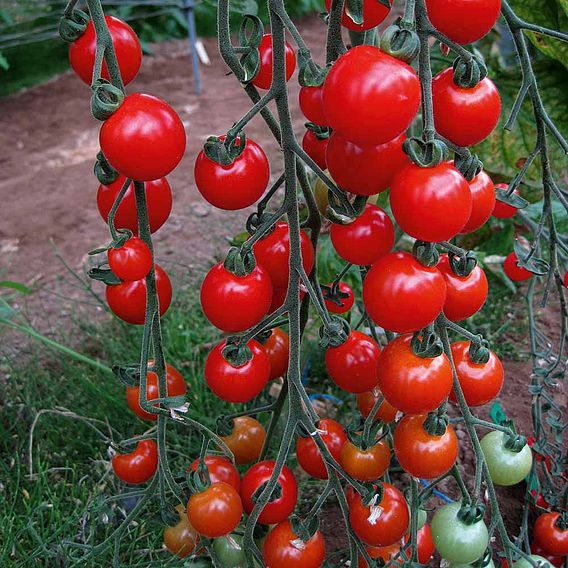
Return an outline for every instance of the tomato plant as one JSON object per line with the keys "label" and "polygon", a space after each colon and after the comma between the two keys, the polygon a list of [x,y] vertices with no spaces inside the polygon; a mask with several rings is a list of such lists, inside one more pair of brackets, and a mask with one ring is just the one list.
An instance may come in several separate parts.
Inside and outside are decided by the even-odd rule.
{"label": "tomato plant", "polygon": [[[351,287],[346,282],[339,282],[337,289],[341,297],[331,297],[331,290],[329,297],[324,293],[324,298],[326,307],[329,312],[339,314],[346,313],[352,308],[355,301],[355,296]],[[330,284],[331,288],[334,285]]]}
{"label": "tomato plant", "polygon": [[492,480],[496,485],[505,486],[515,485],[523,480],[530,472],[532,465],[532,453],[530,448],[526,442],[518,448],[513,445],[509,446],[507,437],[503,432],[497,431],[493,431],[486,434],[481,440],[481,446],[490,476]]}
{"label": "tomato plant", "polygon": [[566,526],[566,521],[561,519],[560,513],[555,512],[541,514],[535,522],[533,535],[535,540],[544,551],[548,554],[562,556],[568,555],[568,529]]}
{"label": "tomato plant", "polygon": [[[379,396],[382,396],[378,389],[373,389],[372,391],[364,392],[357,395],[357,405],[359,410],[364,417],[366,417],[370,415],[376,402],[378,401]],[[381,420],[386,423],[393,422],[398,412],[398,410],[391,405],[384,398],[376,412],[374,418],[376,420]]]}
{"label": "tomato plant", "polygon": [[506,257],[503,265],[503,269],[505,273],[511,280],[515,282],[519,282],[527,280],[532,277],[532,273],[526,269],[518,265],[518,258],[515,252],[511,252]]}
{"label": "tomato plant", "polygon": [[362,481],[375,481],[381,477],[387,469],[390,463],[391,455],[388,445],[383,441],[379,441],[374,445],[366,449],[359,448],[350,441],[346,441],[343,446],[340,456],[340,462],[346,472],[355,479]]}

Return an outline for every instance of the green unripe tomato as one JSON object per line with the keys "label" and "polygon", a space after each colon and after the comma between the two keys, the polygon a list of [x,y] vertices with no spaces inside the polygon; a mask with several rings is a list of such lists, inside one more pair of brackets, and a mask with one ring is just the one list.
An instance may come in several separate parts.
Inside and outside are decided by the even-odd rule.
{"label": "green unripe tomato", "polygon": [[213,550],[218,560],[224,568],[242,568],[245,564],[245,553],[242,547],[243,540],[242,536],[233,534],[215,539],[213,543]]}
{"label": "green unripe tomato", "polygon": [[466,524],[457,516],[462,506],[461,501],[441,507],[435,514],[431,523],[432,536],[436,550],[445,559],[452,563],[471,564],[483,556],[487,547],[489,538],[487,527],[482,519],[471,524]]}
{"label": "green unripe tomato", "polygon": [[[459,564],[451,563],[448,568],[477,568],[476,564]],[[484,568],[495,568],[495,564],[491,559],[490,562],[483,567]]]}
{"label": "green unripe tomato", "polygon": [[[541,556],[537,555],[531,555],[530,558],[538,564],[539,568],[554,568],[552,564],[547,560]],[[523,558],[514,563],[513,568],[534,568],[526,559]]]}
{"label": "green unripe tomato", "polygon": [[522,481],[530,472],[532,465],[532,452],[528,444],[524,445],[520,452],[516,452],[506,447],[505,443],[507,439],[507,435],[500,431],[492,431],[485,435],[481,441],[481,447],[486,461],[490,476],[494,484],[502,486],[512,486]]}

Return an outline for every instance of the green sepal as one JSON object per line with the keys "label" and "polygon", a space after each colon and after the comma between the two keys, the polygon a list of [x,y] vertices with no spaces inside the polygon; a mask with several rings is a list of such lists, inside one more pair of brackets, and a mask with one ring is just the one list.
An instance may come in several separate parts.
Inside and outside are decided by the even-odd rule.
{"label": "green sepal", "polygon": [[443,352],[443,345],[441,340],[437,334],[436,334],[431,326],[418,332],[414,333],[411,342],[411,347],[414,354],[419,357],[424,358],[434,358],[440,356]]}
{"label": "green sepal", "polygon": [[292,514],[289,519],[293,531],[297,536],[300,539],[304,542],[309,541],[319,529],[319,519],[318,515],[313,515],[307,523],[295,514]]}
{"label": "green sepal", "polygon": [[516,453],[520,453],[527,444],[527,439],[525,436],[517,434],[513,431],[512,435],[505,436],[503,443],[504,448],[512,452]]}
{"label": "green sepal", "polygon": [[469,359],[475,364],[485,364],[489,361],[490,355],[490,351],[488,342],[480,336],[476,341],[471,341],[468,353]]}
{"label": "green sepal", "polygon": [[228,136],[223,139],[217,136],[210,136],[204,145],[203,152],[209,159],[223,166],[229,166],[242,154],[246,147],[246,136],[244,132],[240,132],[235,136]]}
{"label": "green sepal", "polygon": [[306,122],[305,125],[306,129],[314,133],[314,134],[318,139],[323,140],[329,139],[332,132],[330,128],[326,126],[321,126],[311,122]]}
{"label": "green sepal", "polygon": [[95,267],[90,269],[88,273],[88,277],[94,280],[102,282],[107,285],[117,285],[123,283],[110,269],[106,269]]}
{"label": "green sepal", "polygon": [[134,234],[128,229],[117,229],[118,238],[107,245],[103,247],[96,248],[88,252],[88,256],[94,256],[100,254],[109,250],[112,248],[119,248],[123,246],[127,240],[131,238]]}
{"label": "green sepal", "polygon": [[442,140],[432,140],[426,141],[419,138],[409,138],[403,142],[403,150],[414,164],[420,167],[425,168],[435,167],[448,159],[449,151],[447,146]]}
{"label": "green sepal", "polygon": [[519,267],[524,268],[533,274],[541,276],[547,274],[550,268],[548,262],[543,259],[532,256],[527,259],[527,251],[517,238],[514,243],[514,250],[517,257],[517,263]]}
{"label": "green sepal", "polygon": [[303,50],[299,50],[298,55],[298,66],[299,70],[298,75],[298,81],[301,87],[317,87],[323,85],[328,72],[328,68],[319,66],[311,59],[311,55]]}
{"label": "green sepal", "polygon": [[454,60],[453,67],[453,80],[456,85],[462,88],[473,88],[487,76],[487,68],[481,54],[477,50],[469,59],[459,56]]}
{"label": "green sepal", "polygon": [[320,338],[319,345],[323,348],[337,347],[345,343],[349,335],[350,331],[349,323],[345,319],[335,316],[331,316],[329,323],[321,326],[319,332]]}
{"label": "green sepal", "polygon": [[523,209],[530,205],[528,201],[515,193],[508,194],[508,189],[496,188],[495,189],[496,199],[501,202],[512,206],[518,209]]}
{"label": "green sepal", "polygon": [[390,26],[384,31],[380,41],[380,46],[381,50],[396,58],[409,63],[416,58],[420,50],[420,41],[418,36],[415,31],[401,24],[401,19],[399,18],[396,23]]}
{"label": "green sepal", "polygon": [[252,250],[242,247],[231,247],[227,254],[226,258],[224,262],[224,267],[226,270],[239,277],[243,277],[249,275],[256,268],[256,261]]}
{"label": "green sepal", "polygon": [[484,504],[480,503],[474,504],[463,504],[459,510],[457,514],[458,519],[462,522],[467,525],[471,525],[481,521],[484,517],[486,508]]}
{"label": "green sepal", "polygon": [[113,365],[112,370],[115,375],[127,386],[136,387],[140,385],[140,364],[131,364],[129,365]]}
{"label": "green sepal", "polygon": [[459,154],[455,154],[454,162],[454,166],[464,177],[467,181],[471,181],[483,170],[483,163],[476,154],[469,154],[467,157]]}
{"label": "green sepal", "polygon": [[240,336],[234,336],[226,338],[226,344],[222,350],[222,357],[234,367],[241,367],[253,359],[253,354],[251,350],[246,344],[242,344]]}
{"label": "green sepal", "polygon": [[448,254],[448,258],[451,269],[453,273],[460,277],[468,277],[477,265],[477,259],[474,252],[470,251],[467,251],[466,256],[462,257],[450,251]]}
{"label": "green sepal", "polygon": [[76,8],[69,16],[63,16],[60,20],[58,30],[60,36],[66,43],[72,43],[84,34],[85,31],[90,19],[87,13]]}
{"label": "green sepal", "polygon": [[93,93],[91,99],[91,112],[94,118],[101,121],[108,119],[121,105],[125,96],[123,91],[108,81],[102,78],[96,80],[92,87]]}
{"label": "green sepal", "polygon": [[[240,82],[246,84],[251,82],[257,74],[260,67],[260,59],[259,46],[264,32],[264,28],[261,18],[251,14],[245,14],[242,19],[238,34],[239,40],[239,46],[250,49],[240,57],[240,63],[245,75]],[[249,34],[249,22],[253,26]]]}
{"label": "green sepal", "polygon": [[431,436],[435,436],[439,437],[444,435],[448,426],[449,422],[447,415],[440,415],[434,412],[430,412],[427,417],[423,423],[423,429]]}
{"label": "green sepal", "polygon": [[355,24],[360,26],[363,22],[363,0],[345,0],[344,7],[344,14]]}
{"label": "green sepal", "polygon": [[425,241],[420,241],[418,240],[414,242],[412,254],[421,264],[427,267],[432,267],[438,264],[440,255],[439,252],[433,243]]}
{"label": "green sepal", "polygon": [[99,151],[97,155],[96,160],[94,167],[94,173],[98,181],[103,185],[108,185],[112,183],[117,179],[119,175],[117,171],[112,167],[106,159],[102,151]]}

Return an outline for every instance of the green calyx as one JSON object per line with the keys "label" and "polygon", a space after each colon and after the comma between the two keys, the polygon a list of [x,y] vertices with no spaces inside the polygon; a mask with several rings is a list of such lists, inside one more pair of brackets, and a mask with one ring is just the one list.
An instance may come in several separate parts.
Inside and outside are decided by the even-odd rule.
{"label": "green calyx", "polygon": [[411,347],[414,354],[419,357],[424,358],[434,358],[440,356],[443,352],[443,345],[441,340],[431,326],[414,334],[411,340]]}
{"label": "green calyx", "polygon": [[351,204],[346,197],[342,203],[331,191],[328,194],[328,206],[326,212],[326,216],[331,222],[343,225],[347,225],[353,223],[364,211],[368,197],[366,196],[356,196],[356,197]]}
{"label": "green calyx", "polygon": [[520,453],[527,444],[527,440],[526,437],[515,433],[510,434],[512,435],[505,435],[503,443],[504,448],[514,453]]}
{"label": "green calyx", "polygon": [[343,300],[347,299],[350,295],[346,292],[344,292],[339,289],[339,282],[329,285],[321,285],[321,289],[325,300],[332,302],[338,306],[342,308],[344,304]]}
{"label": "green calyx", "polygon": [[418,241],[418,240],[414,242],[412,254],[423,266],[429,267],[433,267],[438,263],[439,259],[439,252],[433,243],[425,241]]}
{"label": "green calyx", "polygon": [[319,331],[320,337],[319,344],[324,348],[337,347],[346,342],[350,332],[350,327],[348,322],[344,319],[336,316],[332,316],[327,324],[321,326]]}
{"label": "green calyx", "polygon": [[76,8],[69,16],[64,16],[60,19],[58,31],[60,36],[65,42],[70,43],[75,41],[84,34],[85,31],[90,19],[87,13]]}
{"label": "green calyx", "polygon": [[312,59],[310,52],[303,49],[298,50],[298,65],[299,69],[298,76],[298,81],[301,87],[317,87],[323,85],[328,72],[328,68],[323,68],[315,63]]}
{"label": "green calyx", "polygon": [[118,177],[118,173],[109,163],[106,159],[103,153],[100,150],[97,155],[96,160],[94,167],[94,173],[100,183],[104,185],[108,185],[114,182]]}
{"label": "green calyx", "polygon": [[423,428],[430,436],[434,436],[438,437],[443,436],[446,432],[449,422],[447,415],[440,415],[434,412],[433,412],[428,415],[423,424]]}
{"label": "green calyx", "polygon": [[418,36],[411,26],[405,23],[399,18],[396,23],[388,27],[384,32],[380,41],[380,46],[381,50],[390,55],[408,63],[415,59],[420,50],[420,41]]}
{"label": "green calyx", "polygon": [[317,138],[321,140],[325,140],[329,138],[332,132],[329,127],[321,126],[315,124],[311,122],[306,122],[305,125],[306,129],[314,133]]}
{"label": "green calyx", "polygon": [[90,269],[88,273],[88,277],[94,280],[102,282],[107,285],[119,285],[122,281],[109,269],[96,267]]}
{"label": "green calyx", "polygon": [[487,68],[480,53],[477,52],[472,54],[470,58],[466,58],[460,56],[455,59],[453,65],[453,79],[455,84],[462,88],[473,88],[487,76]]}
{"label": "green calyx", "polygon": [[200,459],[196,470],[191,469],[187,474],[186,478],[188,487],[191,494],[202,492],[211,485],[210,475],[205,461]]}
{"label": "green calyx", "polygon": [[[247,218],[246,223],[246,229],[250,235],[254,235],[258,230],[261,227],[271,222],[272,214],[267,212],[260,213],[254,212]],[[269,234],[274,230],[275,224],[263,235],[265,236]]]}
{"label": "green calyx", "polygon": [[248,345],[241,343],[241,337],[236,336],[226,338],[226,344],[222,350],[222,357],[234,367],[242,367],[254,357]]}
{"label": "green calyx", "polygon": [[91,99],[91,112],[94,118],[101,121],[108,119],[121,105],[125,96],[123,91],[119,88],[115,86],[105,79],[97,79],[92,87],[93,93]]}
{"label": "green calyx", "polygon": [[345,0],[344,6],[344,10],[346,15],[354,24],[361,25],[363,22],[363,0]]}
{"label": "green calyx", "polygon": [[246,14],[242,19],[238,34],[240,48],[246,48],[246,52],[241,56],[240,61],[244,74],[240,79],[243,84],[247,84],[251,82],[257,74],[260,67],[260,58],[259,47],[264,31],[264,27],[262,21],[256,15]]}
{"label": "green calyx", "polygon": [[454,160],[454,166],[464,177],[467,181],[471,181],[483,170],[483,164],[477,155],[469,153],[471,154],[464,156],[465,155],[456,154]]}
{"label": "green calyx", "polygon": [[408,138],[403,144],[403,150],[408,156],[412,162],[420,167],[425,168],[435,167],[448,159],[449,151],[447,145],[441,140],[436,139],[426,140],[418,138]]}
{"label": "green calyx", "polygon": [[464,504],[459,510],[457,514],[458,519],[463,523],[467,525],[472,525],[481,521],[485,514],[486,506],[480,503],[476,504]]}
{"label": "green calyx", "polygon": [[223,166],[229,166],[242,154],[246,146],[246,137],[244,132],[233,133],[230,130],[224,140],[216,136],[212,136],[208,138],[204,146],[203,151],[209,159]]}
{"label": "green calyx", "polygon": [[232,418],[223,415],[218,417],[216,423],[216,433],[220,436],[227,436],[231,434],[234,428],[234,422]]}
{"label": "green calyx", "polygon": [[460,277],[468,277],[477,265],[477,259],[475,255],[472,251],[467,251],[465,257],[462,257],[450,251],[448,254],[448,259],[452,272]]}
{"label": "green calyx", "polygon": [[491,352],[490,351],[488,342],[483,337],[479,336],[477,340],[470,343],[468,354],[469,358],[473,364],[485,364],[489,361]]}
{"label": "green calyx", "polygon": [[126,385],[126,386],[135,387],[139,386],[140,382],[140,364],[131,364],[129,365],[114,365],[112,368],[113,373],[120,379],[122,383]]}
{"label": "green calyx", "polygon": [[289,519],[292,530],[296,536],[304,542],[309,541],[315,534],[319,528],[319,518],[316,514],[306,521],[294,514],[292,514]]}
{"label": "green calyx", "polygon": [[363,484],[365,490],[361,494],[361,498],[364,505],[368,507],[375,506],[379,506],[382,501],[384,493],[384,486],[380,482],[375,485],[368,483]]}
{"label": "green calyx", "polygon": [[518,209],[523,209],[528,206],[529,202],[520,196],[513,192],[510,192],[510,189],[504,189],[496,187],[495,190],[496,195],[496,199],[501,202],[509,205]]}
{"label": "green calyx", "polygon": [[243,247],[231,247],[227,254],[226,258],[224,262],[224,267],[226,270],[239,277],[243,277],[248,275],[256,268],[256,261],[253,252]]}
{"label": "green calyx", "polygon": [[543,259],[535,257],[532,249],[529,254],[527,251],[518,239],[516,239],[514,245],[514,251],[517,257],[517,262],[518,266],[524,268],[530,272],[538,276],[546,275],[549,271],[550,267],[547,261]]}

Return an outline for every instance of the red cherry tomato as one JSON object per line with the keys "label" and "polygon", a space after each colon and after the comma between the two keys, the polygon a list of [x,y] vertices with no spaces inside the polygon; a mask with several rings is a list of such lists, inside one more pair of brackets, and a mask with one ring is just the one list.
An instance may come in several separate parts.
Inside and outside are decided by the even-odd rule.
{"label": "red cherry tomato", "polygon": [[[400,551],[400,543],[396,543],[391,545],[382,547],[375,547],[367,546],[366,548],[367,552],[372,559],[382,559],[386,563],[392,560]],[[367,562],[361,554],[359,557],[358,564],[359,568],[370,568]]]}
{"label": "red cherry tomato", "polygon": [[273,291],[271,279],[267,271],[258,264],[249,275],[241,276],[234,274],[225,268],[222,261],[213,267],[206,275],[201,288],[201,304],[206,317],[213,325],[226,332],[240,332],[248,329],[259,323],[268,312],[271,304]]}
{"label": "red cherry tomato", "polygon": [[145,278],[152,268],[152,254],[144,241],[138,237],[132,237],[126,240],[122,246],[118,248],[112,248],[108,250],[108,263],[113,273],[119,278],[124,281],[135,281]]}
{"label": "red cherry tomato", "polygon": [[349,285],[344,282],[340,282],[338,287],[339,291],[343,293],[348,294],[348,296],[344,298],[338,298],[339,304],[334,300],[325,298],[325,304],[328,311],[332,313],[339,314],[345,313],[349,311],[353,305],[355,299],[354,294],[352,289]]}
{"label": "red cherry tomato", "polygon": [[395,174],[410,162],[402,149],[402,145],[407,136],[403,133],[392,140],[375,146],[359,146],[343,138],[335,132],[330,136],[326,154],[327,166],[331,176],[337,185],[346,191],[359,195],[373,195],[383,191],[389,187]]}
{"label": "red cherry tomato", "polygon": [[289,353],[290,343],[288,334],[280,328],[273,328],[270,336],[263,346],[267,355],[270,360],[271,369],[270,374],[270,381],[278,378],[284,376],[288,369]]}
{"label": "red cherry tomato", "polygon": [[472,198],[470,189],[466,180],[452,164],[445,162],[431,168],[423,168],[410,163],[396,174],[391,184],[390,201],[393,216],[402,230],[418,240],[433,242],[450,240],[460,232],[470,217],[472,210]]}
{"label": "red cherry tomato", "polygon": [[[318,479],[328,479],[328,473],[324,461],[316,443],[309,435],[307,438],[299,437],[296,444],[296,456],[301,467],[311,476]],[[323,442],[335,460],[339,463],[342,448],[347,441],[347,436],[342,426],[336,420],[326,418],[320,420],[317,426]]]}
{"label": "red cherry tomato", "polygon": [[313,123],[320,126],[327,126],[327,122],[325,116],[323,108],[323,86],[301,86],[299,93],[299,103],[301,111],[308,120]]}
{"label": "red cherry tomato", "polygon": [[426,415],[407,415],[397,424],[394,434],[394,452],[402,468],[415,477],[427,479],[433,479],[449,471],[456,461],[458,453],[458,441],[452,425],[448,425],[445,433],[440,436],[431,435],[424,429],[423,424],[427,417]]}
{"label": "red cherry tomato", "polygon": [[320,139],[312,130],[307,129],[302,140],[302,146],[304,150],[322,170],[327,169],[326,152],[328,146],[329,138],[325,137]]}
{"label": "red cherry tomato", "polygon": [[383,441],[378,442],[373,446],[364,450],[347,441],[343,446],[340,457],[340,462],[345,471],[355,479],[369,482],[378,480],[384,473],[387,469],[390,463],[391,455],[388,445]]}
{"label": "red cherry tomato", "polygon": [[[105,20],[109,30],[117,59],[122,79],[125,85],[129,83],[136,77],[142,62],[142,50],[138,37],[132,28],[125,22],[115,17],[106,15]],[[96,49],[96,35],[93,23],[89,21],[84,33],[69,46],[69,58],[71,66],[78,77],[87,85],[91,85],[93,78],[93,71]],[[110,79],[106,62],[103,61],[101,77],[105,79]]]}
{"label": "red cherry tomato", "polygon": [[[499,393],[502,387],[504,379],[504,370],[500,360],[491,350],[488,363],[480,364],[472,362],[469,356],[470,343],[466,341],[458,341],[451,344],[451,351],[459,382],[468,406],[473,407],[481,406],[493,400]],[[457,403],[456,393],[452,390],[450,400]]]}
{"label": "red cherry tomato", "polygon": [[289,568],[292,566],[299,568],[321,568],[325,559],[325,542],[323,536],[318,529],[308,541],[301,541],[292,528],[290,521],[287,520],[280,523],[270,531],[265,540],[263,546],[263,558],[266,566],[272,568]]}
{"label": "red cherry tomato", "polygon": [[[510,218],[514,216],[517,212],[517,208],[502,202],[496,199],[492,215],[497,218]],[[508,184],[497,184],[495,187],[500,189],[507,190],[508,188]],[[519,195],[519,190],[514,190],[512,194]]]}
{"label": "red cherry tomato", "polygon": [[[259,524],[274,524],[279,523],[287,519],[293,511],[296,505],[298,494],[298,486],[294,474],[285,464],[278,478],[278,482],[280,486],[280,494],[266,504],[258,519]],[[244,508],[247,514],[251,513],[254,507],[253,496],[261,486],[267,483],[271,476],[275,466],[275,461],[271,460],[265,460],[252,466],[243,477],[241,485],[241,496]]]}
{"label": "red cherry tomato", "polygon": [[[222,482],[232,486],[238,493],[240,489],[241,479],[239,473],[230,460],[223,456],[209,455],[204,459],[207,468],[211,484]],[[192,462],[187,471],[197,471],[199,464],[199,458]]]}
{"label": "red cherry tomato", "polygon": [[531,278],[533,274],[529,271],[522,267],[518,266],[518,258],[515,253],[516,252],[511,252],[506,258],[503,265],[503,269],[506,275],[513,281],[522,281],[527,280]]}
{"label": "red cherry tomato", "polygon": [[174,169],[182,159],[186,145],[185,129],[178,115],[169,105],[159,98],[145,94],[135,93],[126,97],[120,107],[102,125],[99,136],[100,147],[108,162],[120,173],[131,179],[141,181],[155,180],[164,177]]}
{"label": "red cherry tomato", "polygon": [[501,0],[426,0],[427,13],[432,25],[439,31],[450,39],[462,45],[474,42],[485,36],[492,28],[499,17],[501,6]]}
{"label": "red cherry tomato", "polygon": [[[187,391],[186,383],[180,372],[171,365],[167,363],[166,370],[167,396],[172,397],[184,395]],[[157,414],[146,412],[140,405],[140,386],[126,386],[126,395],[127,403],[131,410],[141,418],[147,420],[157,420]],[[152,400],[158,398],[159,394],[158,383],[158,375],[152,371],[147,372],[146,395],[147,400]],[[150,365],[154,361],[149,361]]]}
{"label": "red cherry tomato", "polygon": [[[264,34],[258,47],[260,56],[260,66],[258,72],[252,81],[253,85],[260,89],[268,90],[271,86],[272,82],[272,34]],[[291,77],[295,69],[296,63],[296,57],[293,49],[287,41],[285,43],[285,58],[286,78],[287,82]]]}
{"label": "red cherry tomato", "polygon": [[[430,527],[428,524],[424,524],[417,532],[417,546],[418,560],[420,564],[427,565],[434,553],[435,548]],[[404,536],[404,543],[407,544],[410,539],[410,533]]]}
{"label": "red cherry tomato", "polygon": [[560,513],[556,512],[551,512],[540,515],[535,522],[533,536],[537,544],[549,555],[564,556],[568,555],[568,528],[562,528],[559,526],[560,518]]}
{"label": "red cherry tomato", "polygon": [[250,463],[256,461],[261,453],[266,436],[265,429],[259,421],[249,416],[242,416],[233,418],[233,429],[229,434],[221,438],[232,452],[235,458],[235,462],[239,465]]}
{"label": "red cherry tomato", "polygon": [[261,344],[254,340],[250,340],[248,344],[253,358],[240,367],[234,367],[223,357],[222,351],[227,342],[222,341],[211,351],[206,359],[204,373],[207,384],[216,396],[228,402],[241,403],[250,401],[262,391],[269,379],[270,373],[270,362]]}
{"label": "red cherry tomato", "polygon": [[363,45],[352,48],[338,58],[327,75],[324,85],[323,101],[325,114],[330,127],[342,137],[361,146],[384,144],[392,140],[406,130],[416,115],[420,102],[420,83],[415,71],[407,64],[383,52],[374,46]]}
{"label": "red cherry tomato", "polygon": [[496,204],[495,187],[490,177],[482,170],[472,181],[468,182],[472,197],[472,208],[470,217],[466,224],[460,231],[463,234],[472,232],[483,226],[487,221],[493,212]]}
{"label": "red cherry tomato", "polygon": [[370,265],[388,253],[394,244],[394,228],[391,220],[384,210],[375,205],[367,204],[363,213],[348,225],[332,224],[330,231],[330,235],[333,246],[339,255],[348,262],[359,265]]}
{"label": "red cherry tomato", "polygon": [[216,538],[230,533],[240,522],[242,515],[242,504],[238,493],[234,487],[223,482],[212,483],[207,489],[191,495],[187,505],[187,514],[190,523],[198,533],[209,538]]}
{"label": "red cherry tomato", "polygon": [[[355,23],[347,13],[347,8],[345,5],[343,9],[341,24],[345,27],[350,30],[359,32],[372,29],[382,22],[388,16],[390,9],[375,0],[363,0],[362,8],[363,12],[363,22],[360,24]],[[330,12],[331,6],[331,0],[325,0],[326,9]]]}
{"label": "red cherry tomato", "polygon": [[[131,324],[138,325],[143,325],[145,320],[146,302],[146,279],[141,279],[136,281],[119,283],[121,284],[107,286],[106,291],[106,297],[108,305],[115,315],[124,321]],[[170,305],[172,296],[172,286],[169,278],[167,274],[157,263],[155,266],[155,276],[159,305],[160,316],[164,315]]]}
{"label": "red cherry tomato", "polygon": [[[258,264],[262,266],[268,271],[271,277],[274,288],[287,288],[289,276],[289,265],[290,243],[288,228],[288,224],[284,222],[278,222],[273,231],[266,236],[258,240],[253,246],[253,250]],[[306,273],[310,273],[314,264],[314,250],[309,238],[302,229],[300,233],[302,258],[302,263]]]}
{"label": "red cherry tomato", "polygon": [[564,568],[565,564],[564,565],[565,557],[563,556],[557,556],[548,554],[545,550],[536,543],[531,543],[531,553],[535,555],[543,557],[555,567],[558,568]]}
{"label": "red cherry tomato", "polygon": [[[195,183],[199,192],[209,203],[223,210],[237,210],[250,206],[260,198],[266,189],[269,181],[270,173],[269,163],[266,154],[258,144],[247,137],[245,149],[230,165],[222,165],[208,158],[203,150],[199,154],[195,162],[194,171]],[[240,147],[240,139],[236,139],[236,145]],[[224,135],[219,138],[224,141]]]}
{"label": "red cherry tomato", "polygon": [[141,440],[133,451],[129,453],[116,455],[111,460],[113,469],[117,477],[126,483],[133,484],[140,484],[144,483],[153,477],[156,472],[158,464],[158,449],[155,441],[151,439]]}
{"label": "red cherry tomato", "polygon": [[488,292],[488,282],[484,271],[477,265],[468,276],[462,277],[455,274],[452,269],[447,254],[442,254],[437,267],[444,277],[447,288],[447,293],[443,310],[445,315],[449,320],[457,322],[466,319],[479,311],[485,302]]}
{"label": "red cherry tomato", "polygon": [[417,331],[432,323],[441,312],[446,298],[446,283],[440,271],[435,267],[425,267],[410,254],[405,252],[394,252],[385,256],[372,266],[363,283],[363,300],[369,316],[379,325],[388,330],[399,333],[407,333]]}
{"label": "red cherry tomato", "polygon": [[412,335],[401,335],[392,340],[383,350],[378,358],[377,371],[380,390],[391,405],[401,411],[409,414],[426,413],[436,409],[448,396],[452,389],[453,377],[450,361],[444,353],[434,357],[421,357],[414,354],[411,345]]}
{"label": "red cherry tomato", "polygon": [[362,393],[373,389],[377,384],[377,376],[376,372],[380,349],[377,343],[370,337],[358,331],[351,331],[346,341],[337,347],[328,348],[325,355],[326,367],[332,381],[345,391],[353,393]]}
{"label": "red cherry tomato", "polygon": [[[369,415],[378,399],[382,395],[378,389],[373,389],[373,391],[364,392],[364,393],[357,394],[357,401],[358,409],[365,418]],[[375,414],[374,420],[381,420],[386,423],[389,423],[395,420],[398,410],[391,405],[384,399]]]}
{"label": "red cherry tomato", "polygon": [[[166,178],[145,182],[145,190],[150,229],[152,233],[158,230],[169,217],[172,207],[172,192]],[[119,205],[114,220],[116,229],[130,229],[136,236],[138,233],[138,220],[136,208],[134,187],[131,183]],[[104,221],[108,223],[108,215],[126,179],[123,175],[119,175],[115,181],[108,185],[100,185],[97,194],[97,204],[99,212]]]}
{"label": "red cherry tomato", "polygon": [[362,502],[361,496],[357,492],[349,506],[349,514],[351,526],[356,535],[366,544],[379,547],[392,545],[402,538],[409,526],[409,514],[407,504],[402,493],[393,486],[387,483],[381,483],[383,490],[382,499],[371,505]]}
{"label": "red cherry tomato", "polygon": [[453,80],[453,72],[451,68],[443,71],[434,77],[432,85],[432,95],[435,124],[438,133],[458,146],[470,146],[480,143],[492,132],[497,125],[501,109],[501,102],[498,90],[490,79],[486,77],[473,88],[462,88],[456,85]]}

